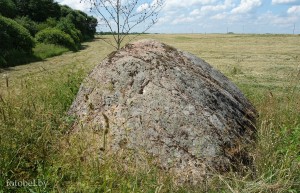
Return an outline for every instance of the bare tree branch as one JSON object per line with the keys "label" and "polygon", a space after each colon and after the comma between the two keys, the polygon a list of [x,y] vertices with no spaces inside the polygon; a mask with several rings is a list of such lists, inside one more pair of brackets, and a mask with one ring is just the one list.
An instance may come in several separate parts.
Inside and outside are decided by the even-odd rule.
{"label": "bare tree branch", "polygon": [[[164,4],[165,0],[81,0],[85,3],[89,3],[90,6],[90,10],[95,12],[99,17],[99,18],[110,31],[113,35],[114,43],[108,41],[104,39],[103,40],[113,46],[114,48],[119,49],[125,38],[127,36],[132,32],[132,30],[143,23],[147,24],[143,29],[141,33],[143,33],[150,29],[153,25],[157,23],[158,19],[158,14],[161,10]],[[130,41],[138,36],[138,34],[129,40]]]}

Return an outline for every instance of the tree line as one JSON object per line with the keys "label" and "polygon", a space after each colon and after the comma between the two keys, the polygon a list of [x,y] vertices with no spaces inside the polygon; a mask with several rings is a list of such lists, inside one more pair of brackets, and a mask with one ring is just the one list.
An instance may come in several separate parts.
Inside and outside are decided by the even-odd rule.
{"label": "tree line", "polygon": [[53,44],[62,46],[68,48],[69,50],[76,51],[80,48],[81,42],[93,39],[96,32],[97,19],[79,10],[74,10],[67,6],[59,4],[53,0],[0,0],[0,67],[5,67],[11,65],[8,60],[13,55],[20,52],[26,55],[32,54],[32,49],[38,44]]}

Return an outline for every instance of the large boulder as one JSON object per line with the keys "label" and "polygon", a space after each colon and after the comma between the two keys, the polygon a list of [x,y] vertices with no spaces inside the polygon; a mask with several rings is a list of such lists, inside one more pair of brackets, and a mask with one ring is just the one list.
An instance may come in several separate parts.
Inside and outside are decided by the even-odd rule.
{"label": "large boulder", "polygon": [[128,44],[120,50],[112,53],[90,73],[81,86],[76,99],[68,112],[78,117],[75,127],[78,132],[87,128],[99,131],[104,135],[99,151],[117,152],[127,150],[133,151],[137,154],[142,152],[154,158],[158,166],[174,173],[177,178],[178,182],[190,182],[195,183],[205,180],[211,173],[250,168],[252,161],[247,148],[254,143],[256,130],[255,125],[256,111],[237,87],[222,74],[203,60],[189,53],[178,50],[172,47],[154,40],[141,40],[131,44]]}

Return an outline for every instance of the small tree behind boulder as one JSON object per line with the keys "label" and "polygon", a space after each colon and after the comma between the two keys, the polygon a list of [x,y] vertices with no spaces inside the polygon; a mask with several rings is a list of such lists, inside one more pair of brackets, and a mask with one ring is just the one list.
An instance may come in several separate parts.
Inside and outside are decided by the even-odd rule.
{"label": "small tree behind boulder", "polygon": [[85,3],[88,3],[90,6],[90,10],[96,13],[100,19],[99,24],[102,24],[102,27],[106,27],[112,34],[114,39],[114,43],[104,40],[105,41],[117,49],[120,49],[122,43],[127,35],[134,30],[138,26],[142,28],[140,33],[144,33],[154,25],[158,20],[158,12],[162,9],[165,0],[131,0],[127,1],[117,0],[81,0]]}

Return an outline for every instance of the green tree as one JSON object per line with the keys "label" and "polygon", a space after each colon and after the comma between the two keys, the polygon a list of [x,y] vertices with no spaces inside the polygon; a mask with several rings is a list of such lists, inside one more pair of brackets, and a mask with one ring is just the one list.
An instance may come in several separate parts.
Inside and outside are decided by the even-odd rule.
{"label": "green tree", "polygon": [[58,29],[70,35],[74,41],[76,45],[80,46],[80,43],[82,39],[82,35],[80,31],[77,29],[76,28],[74,24],[69,20],[66,18],[62,18],[58,23],[56,27]]}
{"label": "green tree", "polygon": [[60,15],[60,8],[58,4],[52,0],[30,0],[29,7],[30,12],[29,15],[34,21],[42,22],[46,20],[46,19],[50,17],[54,18],[58,18]]}
{"label": "green tree", "polygon": [[73,23],[78,30],[80,30],[81,34],[82,34],[83,40],[88,40],[94,38],[94,35],[96,31],[96,27],[98,23],[97,24],[97,19],[91,16],[89,16],[85,13],[81,11],[76,10],[72,10],[70,7],[66,6],[61,6],[61,17],[65,17]]}
{"label": "green tree", "polygon": [[21,16],[23,17],[19,17],[15,18],[15,21],[24,27],[29,31],[32,36],[33,36],[39,31],[38,28],[38,24],[32,20],[27,16]]}
{"label": "green tree", "polygon": [[29,8],[28,6],[30,2],[30,0],[13,0],[16,6],[17,10],[17,15],[22,16],[29,16]]}
{"label": "green tree", "polygon": [[60,14],[61,17],[66,17],[69,13],[73,12],[73,9],[69,7],[66,5],[61,5],[60,7],[61,11],[60,9],[61,16]]}
{"label": "green tree", "polygon": [[0,0],[0,15],[11,18],[14,18],[15,17],[17,12],[17,8],[15,4],[12,0]]}
{"label": "green tree", "polygon": [[92,17],[87,17],[87,22],[85,28],[86,32],[84,33],[88,36],[87,37],[91,39],[94,38],[94,34],[96,33],[96,28],[98,24],[98,22],[96,18]]}
{"label": "green tree", "polygon": [[31,19],[38,22],[42,22],[46,20],[46,19],[50,17],[57,18],[60,16],[60,6],[53,0],[14,0],[17,8],[18,14],[18,15],[23,16],[27,16]]}

